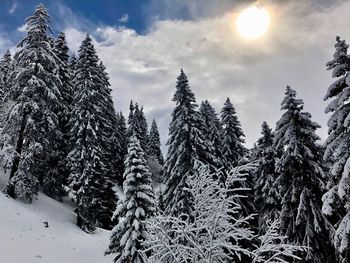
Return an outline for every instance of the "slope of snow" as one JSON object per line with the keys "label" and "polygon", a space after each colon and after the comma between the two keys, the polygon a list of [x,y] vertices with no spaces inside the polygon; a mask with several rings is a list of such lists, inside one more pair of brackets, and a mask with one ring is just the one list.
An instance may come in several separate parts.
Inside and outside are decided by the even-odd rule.
{"label": "slope of snow", "polygon": [[[40,193],[38,199],[31,204],[26,204],[12,199],[0,192],[0,263],[8,263],[6,262],[19,263],[23,262],[30,263],[60,263],[64,262],[87,263],[109,263],[113,262],[113,256],[104,256],[104,252],[107,247],[109,236],[109,231],[99,229],[92,235],[86,233],[79,229],[75,224],[75,215],[72,207],[68,201],[61,203],[54,200]],[[3,174],[1,174],[0,186],[2,190],[5,179]],[[48,227],[44,226],[48,223]]]}

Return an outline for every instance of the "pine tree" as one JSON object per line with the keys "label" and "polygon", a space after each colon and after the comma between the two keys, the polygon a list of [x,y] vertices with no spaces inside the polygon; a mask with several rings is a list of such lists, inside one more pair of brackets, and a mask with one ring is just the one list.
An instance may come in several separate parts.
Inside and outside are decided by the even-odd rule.
{"label": "pine tree", "polygon": [[131,137],[133,134],[133,123],[132,125],[134,113],[135,108],[132,100],[131,99],[129,106],[129,113],[128,120],[127,125],[128,123],[127,134],[127,138],[131,138]]}
{"label": "pine tree", "polygon": [[[207,141],[211,144],[212,154],[216,157],[214,163],[211,165],[217,169],[223,168],[225,163],[224,158],[223,152],[222,137],[223,132],[220,123],[220,121],[214,108],[210,104],[207,100],[202,102],[200,107],[199,112],[203,121],[203,125],[202,130],[205,136]],[[227,175],[221,174],[222,180],[224,180]],[[206,161],[210,164],[210,159]],[[215,173],[215,175],[217,174],[219,173]]]}
{"label": "pine tree", "polygon": [[59,127],[63,135],[63,137],[56,142],[54,150],[48,164],[48,175],[43,182],[43,192],[50,196],[59,199],[66,194],[63,185],[68,185],[69,170],[66,158],[69,152],[69,121],[72,108],[72,85],[71,81],[72,77],[72,73],[69,67],[69,56],[68,54],[69,50],[66,43],[65,34],[61,32],[55,41],[53,51],[55,52],[57,59],[57,63],[59,68],[57,73],[60,80],[60,83],[58,87],[61,95],[63,109],[57,112]]}
{"label": "pine tree", "polygon": [[7,50],[0,61],[0,100],[2,103],[5,102],[11,87],[10,78],[10,73],[11,75],[13,69],[12,62],[12,58],[11,54],[9,50]]}
{"label": "pine tree", "polygon": [[151,184],[150,173],[146,164],[145,154],[135,133],[129,140],[127,157],[125,161],[125,167],[123,188],[125,197],[124,201],[119,200],[118,205],[114,213],[113,218],[116,224],[112,231],[109,246],[105,254],[116,254],[114,262],[119,263],[125,262],[136,263],[141,263],[145,262],[141,251],[145,249],[143,243],[146,238],[146,224],[145,219],[154,214],[155,210],[155,205],[153,189]]}
{"label": "pine tree", "polygon": [[145,117],[143,111],[143,107],[139,108],[139,106],[136,102],[135,106],[133,105],[131,100],[130,107],[130,113],[128,123],[129,123],[128,134],[129,136],[135,133],[138,138],[146,156],[148,155],[148,125]]}
{"label": "pine tree", "polygon": [[322,181],[323,173],[320,163],[319,156],[319,149],[315,143],[319,138],[314,131],[321,126],[311,120],[311,114],[307,112],[303,112],[303,101],[296,98],[296,91],[287,86],[281,109],[285,111],[281,118],[277,123],[274,141],[274,148],[283,150],[282,154],[276,165],[277,171],[279,175],[276,182],[279,186],[282,206],[280,219],[281,221],[281,233],[289,237],[288,239],[291,244],[308,246],[307,252],[303,257],[303,262],[333,262],[332,247],[329,240],[330,225],[321,212]]}
{"label": "pine tree", "polygon": [[149,156],[153,156],[156,157],[156,158],[159,163],[159,164],[163,165],[164,161],[160,146],[161,146],[160,139],[160,135],[158,129],[157,124],[155,120],[153,120],[149,134]]}
{"label": "pine tree", "polygon": [[241,128],[241,124],[236,115],[235,109],[229,98],[227,98],[221,111],[221,122],[223,129],[223,154],[225,158],[226,165],[229,167],[234,167],[238,165],[242,157],[245,155],[246,151],[245,147],[243,146],[244,140],[244,134]]}
{"label": "pine tree", "polygon": [[99,64],[99,60],[89,35],[88,34],[80,46],[79,53],[79,58],[77,61],[74,82],[74,86],[73,108],[69,125],[71,127],[70,136],[70,143],[71,151],[68,156],[70,168],[70,184],[72,189],[76,191],[76,201],[77,225],[87,232],[93,231],[96,226],[108,227],[110,217],[115,205],[115,195],[112,189],[112,182],[111,178],[114,176],[111,172],[106,153],[109,154],[109,149],[104,148],[108,139],[111,124],[110,120],[106,114],[107,109],[106,104],[109,100],[107,90]]}
{"label": "pine tree", "polygon": [[256,159],[258,162],[258,166],[254,172],[254,175],[256,183],[254,189],[255,201],[255,205],[258,211],[259,217],[259,230],[262,231],[266,230],[266,222],[277,220],[280,212],[280,201],[278,187],[275,183],[278,175],[275,170],[277,155],[273,147],[273,143],[274,135],[271,129],[265,121],[262,123],[262,137],[259,138],[256,145]]}
{"label": "pine tree", "polygon": [[155,183],[161,183],[162,181],[162,167],[164,163],[164,161],[162,153],[160,147],[161,146],[160,139],[160,135],[158,129],[157,124],[155,120],[153,120],[152,123],[148,138],[149,138],[148,149],[148,155],[147,164],[149,168],[152,175],[152,181]]}
{"label": "pine tree", "polygon": [[15,198],[22,197],[30,202],[38,190],[40,184],[50,175],[47,171],[47,166],[48,162],[54,153],[54,150],[61,140],[63,136],[59,128],[57,112],[61,111],[63,107],[61,100],[61,94],[59,89],[60,81],[57,75],[58,67],[56,62],[57,58],[51,47],[49,34],[50,30],[49,26],[50,18],[44,6],[38,5],[33,15],[26,19],[26,27],[27,35],[18,45],[19,50],[14,57],[14,71],[11,75],[11,100],[15,101],[8,114],[8,120],[2,131],[2,148],[12,149],[11,152],[13,159],[9,181],[6,188],[8,194]]}
{"label": "pine tree", "polygon": [[191,91],[186,74],[182,70],[177,79],[176,91],[172,100],[177,104],[172,114],[172,119],[169,130],[168,151],[164,167],[163,178],[164,176],[165,189],[161,197],[160,205],[165,210],[166,214],[174,216],[192,216],[193,211],[191,191],[187,182],[187,178],[194,172],[194,165],[196,160],[203,161],[216,158],[211,153],[210,145],[202,132],[203,122],[199,114],[196,110],[197,106],[194,93]]}
{"label": "pine tree", "polygon": [[115,128],[116,130],[116,135],[119,140],[120,148],[116,149],[117,151],[117,156],[121,157],[117,160],[116,167],[116,183],[120,186],[122,186],[123,180],[124,166],[124,162],[127,151],[127,130],[125,117],[123,116],[122,112],[118,112],[120,113],[117,113],[117,124]]}
{"label": "pine tree", "polygon": [[334,240],[334,245],[341,254],[345,262],[350,262],[350,249],[349,242],[350,230],[348,226],[350,222],[350,200],[349,196],[350,190],[350,183],[349,179],[350,173],[349,167],[350,161],[350,132],[348,128],[349,124],[350,104],[348,103],[349,97],[349,86],[350,58],[347,53],[349,45],[337,35],[336,40],[334,58],[326,64],[328,70],[332,70],[332,77],[338,79],[330,85],[326,94],[323,100],[331,100],[325,110],[326,113],[331,113],[328,123],[328,131],[329,135],[326,141],[326,150],[324,156],[325,161],[330,161],[333,163],[330,171],[330,177],[327,186],[328,191],[323,197],[323,212],[327,215],[332,216],[332,219],[337,227]]}

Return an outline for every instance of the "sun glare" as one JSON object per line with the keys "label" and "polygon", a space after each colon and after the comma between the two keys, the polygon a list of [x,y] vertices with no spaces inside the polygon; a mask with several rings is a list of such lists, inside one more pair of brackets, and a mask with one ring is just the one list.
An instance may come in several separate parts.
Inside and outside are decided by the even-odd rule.
{"label": "sun glare", "polygon": [[251,6],[241,12],[238,16],[236,20],[236,28],[240,35],[246,38],[251,39],[257,38],[263,36],[267,31],[269,27],[270,23],[270,16],[268,11],[264,8],[259,7],[255,6]]}

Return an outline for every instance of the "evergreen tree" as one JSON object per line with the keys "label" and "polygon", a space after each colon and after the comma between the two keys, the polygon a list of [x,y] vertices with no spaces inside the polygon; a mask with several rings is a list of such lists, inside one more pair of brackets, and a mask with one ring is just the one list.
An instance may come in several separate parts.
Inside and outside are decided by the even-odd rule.
{"label": "evergreen tree", "polygon": [[116,183],[120,186],[122,186],[123,180],[124,166],[124,162],[127,151],[127,134],[126,121],[121,111],[120,113],[117,113],[117,124],[115,128],[116,130],[116,135],[119,140],[120,147],[117,149],[117,154],[120,158],[117,159],[116,170],[117,174]]}
{"label": "evergreen tree", "polygon": [[335,52],[332,60],[327,63],[327,69],[332,71],[332,77],[337,79],[329,87],[324,99],[330,101],[325,111],[327,113],[331,113],[328,123],[328,131],[329,135],[325,143],[326,147],[324,157],[325,161],[329,161],[333,163],[330,170],[330,177],[327,186],[328,191],[323,197],[323,212],[331,217],[337,227],[334,240],[334,244],[346,263],[350,262],[350,249],[349,242],[350,230],[348,226],[350,222],[350,200],[349,196],[350,190],[350,183],[349,179],[350,173],[350,132],[348,128],[349,124],[350,108],[348,101],[350,96],[349,87],[350,58],[347,53],[349,45],[337,35],[336,39]]}
{"label": "evergreen tree", "polygon": [[145,248],[143,244],[146,238],[146,224],[145,219],[154,214],[155,210],[155,205],[153,189],[151,184],[150,173],[146,164],[145,154],[135,133],[129,140],[127,157],[125,161],[125,167],[123,188],[125,197],[124,201],[119,200],[117,207],[114,213],[113,218],[116,224],[112,231],[109,246],[105,254],[116,254],[114,262],[119,263],[129,262],[132,263],[141,263],[145,262],[141,251]]}
{"label": "evergreen tree", "polygon": [[143,107],[139,108],[139,105],[136,103],[134,107],[131,100],[130,107],[130,113],[128,123],[129,123],[128,134],[131,135],[135,133],[138,138],[146,156],[148,155],[148,125],[145,117],[143,111]]}
{"label": "evergreen tree", "polygon": [[254,172],[254,175],[256,183],[254,188],[255,192],[255,205],[258,211],[259,217],[259,230],[263,232],[266,230],[267,222],[278,220],[280,209],[280,201],[278,187],[275,183],[278,175],[275,170],[277,156],[273,147],[273,143],[274,135],[271,129],[265,121],[262,123],[262,137],[259,138],[256,145],[256,159],[258,162],[258,166]]}
{"label": "evergreen tree", "polygon": [[43,182],[43,191],[48,195],[55,198],[61,198],[66,193],[62,185],[68,185],[69,170],[66,158],[69,152],[69,125],[68,125],[72,108],[72,85],[71,83],[72,73],[69,67],[69,57],[68,52],[69,50],[65,38],[65,34],[61,32],[58,37],[54,42],[54,46],[53,51],[55,52],[57,59],[57,63],[59,68],[57,73],[60,80],[60,83],[58,87],[60,92],[63,109],[57,112],[59,127],[63,135],[63,137],[56,142],[54,150],[48,164],[48,175]]}
{"label": "evergreen tree", "polygon": [[148,156],[147,163],[149,168],[152,175],[152,181],[155,183],[161,183],[162,181],[162,166],[164,162],[163,156],[160,148],[161,144],[160,141],[160,137],[157,125],[155,120],[153,120],[149,134]]}
{"label": "evergreen tree", "polygon": [[8,194],[15,198],[22,197],[30,202],[38,190],[39,186],[47,177],[52,175],[47,172],[48,163],[54,154],[54,150],[61,142],[63,136],[60,131],[57,113],[63,109],[59,87],[60,81],[57,75],[58,67],[57,62],[58,60],[51,46],[49,34],[50,30],[49,26],[50,18],[44,6],[38,5],[33,15],[26,19],[26,28],[27,34],[23,40],[18,45],[19,50],[14,57],[14,66],[15,68],[10,80],[12,84],[11,93],[11,98],[14,102],[8,114],[8,119],[1,133],[2,147],[8,149],[8,153],[11,153],[13,157],[9,181],[6,188]]}
{"label": "evergreen tree", "polygon": [[94,230],[95,226],[109,227],[109,219],[115,205],[115,195],[112,189],[112,182],[111,178],[114,176],[111,172],[106,154],[109,154],[109,148],[105,149],[106,141],[110,142],[109,134],[111,124],[110,120],[106,114],[106,104],[109,100],[105,81],[102,77],[101,67],[99,65],[99,60],[89,35],[88,34],[80,46],[79,53],[79,58],[77,61],[74,81],[75,87],[74,86],[73,108],[69,125],[71,127],[70,136],[71,151],[68,156],[70,168],[70,184],[72,189],[76,191],[76,201],[77,225],[87,232]]}
{"label": "evergreen tree", "polygon": [[11,54],[9,50],[7,50],[0,61],[0,100],[2,103],[7,100],[6,99],[11,87],[10,78],[10,73],[11,75],[13,69],[12,62],[12,58]]}
{"label": "evergreen tree", "polygon": [[265,120],[262,124],[262,132],[261,130],[262,137],[259,138],[256,144],[256,154],[258,158],[264,156],[264,153],[266,149],[270,148],[273,144],[274,134],[269,126]]}
{"label": "evergreen tree", "polygon": [[212,154],[217,157],[217,163],[213,164],[218,168],[222,168],[224,165],[223,147],[222,142],[222,130],[219,119],[215,110],[206,99],[203,103],[202,101],[199,111],[204,122],[203,131],[207,139],[211,144],[213,148]]}
{"label": "evergreen tree", "polygon": [[159,164],[163,165],[164,161],[160,146],[161,146],[160,139],[160,135],[158,129],[157,124],[155,120],[153,120],[149,134],[149,156],[153,156],[156,157],[156,158],[159,163]]}
{"label": "evergreen tree", "polygon": [[[106,155],[106,159],[105,163],[110,165],[110,174],[116,174],[118,164],[123,157],[118,153],[123,146],[124,141],[123,134],[118,133],[118,121],[116,112],[114,108],[113,101],[111,94],[111,90],[109,81],[109,77],[103,64],[102,61],[99,61],[98,68],[98,76],[99,82],[95,82],[102,87],[101,88],[104,92],[104,97],[105,99],[103,105],[101,102],[102,113],[105,120],[102,128],[103,132],[105,145],[104,146]],[[115,178],[114,185],[116,181],[120,180],[119,178]],[[122,174],[119,175],[122,177]]]}
{"label": "evergreen tree", "polygon": [[241,128],[241,124],[236,115],[235,109],[229,98],[227,98],[221,111],[221,122],[223,129],[223,154],[225,158],[226,165],[229,167],[234,167],[238,165],[242,157],[245,155],[246,151],[245,147],[243,146],[244,140],[244,134]]}
{"label": "evergreen tree", "polygon": [[131,137],[133,134],[133,123],[132,125],[134,113],[135,108],[133,104],[133,103],[132,99],[130,102],[129,109],[129,113],[128,120],[127,125],[128,123],[127,134],[127,138],[131,138]]}
{"label": "evergreen tree", "polygon": [[281,233],[287,236],[290,243],[297,245],[301,245],[308,246],[307,252],[303,257],[303,262],[333,262],[332,247],[329,240],[330,225],[321,212],[322,181],[323,173],[320,163],[319,156],[319,147],[317,147],[316,142],[319,138],[314,131],[321,126],[311,120],[311,114],[307,112],[303,112],[303,101],[296,98],[296,91],[287,86],[281,109],[285,111],[281,118],[277,123],[274,141],[274,148],[283,150],[282,154],[276,165],[279,175],[276,182],[279,186],[282,205],[280,220],[281,220]]}
{"label": "evergreen tree", "polygon": [[168,151],[163,173],[165,188],[161,198],[160,205],[165,210],[166,214],[174,216],[193,216],[192,197],[191,192],[187,180],[188,176],[193,175],[195,160],[204,161],[215,158],[211,153],[212,151],[211,146],[207,141],[204,134],[202,132],[203,122],[199,114],[196,110],[197,105],[193,91],[191,91],[186,74],[182,70],[177,79],[176,91],[172,100],[177,104],[172,114],[172,119],[169,130]]}

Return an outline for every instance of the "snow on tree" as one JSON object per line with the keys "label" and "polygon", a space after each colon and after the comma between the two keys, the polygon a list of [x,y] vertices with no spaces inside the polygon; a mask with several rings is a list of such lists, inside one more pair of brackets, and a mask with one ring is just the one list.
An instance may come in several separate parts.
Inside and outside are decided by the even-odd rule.
{"label": "snow on tree", "polygon": [[[216,163],[212,164],[217,168],[223,168],[225,164],[223,151],[222,138],[222,132],[223,134],[222,128],[220,124],[220,121],[214,108],[210,104],[206,99],[203,103],[202,101],[199,111],[202,118],[204,122],[203,132],[208,140],[212,146],[213,151],[212,153],[216,158]],[[225,175],[222,179],[224,182],[225,178]]]}
{"label": "snow on tree", "polygon": [[72,189],[76,191],[76,201],[77,225],[87,232],[93,231],[96,225],[108,228],[110,223],[109,219],[115,206],[115,195],[112,189],[113,186],[111,178],[115,175],[111,171],[108,161],[110,160],[106,155],[110,153],[109,148],[105,148],[106,140],[110,143],[111,120],[106,113],[110,101],[103,73],[100,66],[98,57],[89,35],[87,35],[81,45],[79,51],[79,57],[76,64],[74,83],[73,109],[71,115],[69,126],[71,127],[70,134],[70,144],[71,150],[68,156],[70,169],[70,176],[69,180]]}
{"label": "snow on tree", "polygon": [[206,139],[203,133],[203,122],[199,114],[196,110],[197,106],[194,93],[191,91],[187,77],[181,68],[181,72],[177,79],[176,91],[172,100],[177,104],[172,114],[172,119],[169,130],[169,138],[167,144],[169,146],[163,172],[165,188],[161,197],[160,205],[165,211],[167,215],[178,216],[182,215],[193,217],[192,197],[191,191],[188,185],[187,179],[193,172],[194,165],[197,160],[205,162],[210,159],[214,160],[216,158],[212,154],[211,146]]}
{"label": "snow on tree", "polygon": [[[192,195],[193,218],[185,217],[178,217],[164,214],[160,214],[148,221],[150,238],[146,243],[153,254],[150,259],[153,262],[231,262],[234,256],[251,253],[246,249],[239,245],[240,240],[249,240],[253,238],[253,232],[248,228],[249,224],[248,221],[250,217],[239,217],[240,206],[234,199],[239,195],[234,193],[241,189],[229,189],[221,185],[220,181],[216,180],[208,167],[200,163],[196,163],[192,174],[187,177],[187,183]],[[231,183],[237,181],[244,180],[239,173],[231,173],[229,178]],[[236,242],[230,242],[231,238]]]}
{"label": "snow on tree", "polygon": [[[240,211],[241,207],[235,200],[241,197],[240,192],[244,189],[223,187],[219,181],[215,180],[209,168],[201,163],[197,163],[196,172],[187,179],[193,194],[193,205],[196,212],[193,220],[159,214],[147,221],[149,237],[145,242],[147,246],[146,252],[153,252],[149,259],[149,263],[176,262],[181,263],[194,262],[203,263],[236,262],[288,262],[283,259],[298,258],[294,253],[302,249],[298,246],[285,244],[286,237],[280,236],[277,232],[278,223],[273,223],[264,235],[259,237],[260,241],[254,249],[248,249],[242,246],[241,243],[251,243],[255,235],[249,223],[252,216],[242,217]],[[233,169],[226,180],[233,185],[237,182],[245,180],[240,171],[248,168],[241,166]],[[242,255],[247,256],[247,261],[243,260]]]}
{"label": "snow on tree", "polygon": [[152,176],[152,181],[157,183],[161,183],[162,181],[162,166],[164,163],[164,161],[160,146],[161,146],[160,139],[160,135],[158,129],[157,124],[155,120],[153,120],[152,123],[148,138],[149,138],[148,149],[148,156],[147,163],[151,172]]}
{"label": "snow on tree", "polygon": [[118,112],[116,116],[117,116],[117,124],[115,128],[116,130],[116,137],[119,138],[119,142],[120,146],[117,150],[117,155],[119,158],[117,159],[116,168],[116,173],[117,171],[116,178],[116,183],[121,186],[123,182],[124,164],[125,157],[127,152],[127,130],[125,117],[123,116],[122,112]]}
{"label": "snow on tree", "polygon": [[285,111],[276,125],[274,144],[275,149],[283,149],[282,154],[276,165],[277,171],[279,175],[276,182],[280,190],[281,202],[282,205],[280,219],[281,224],[280,231],[282,235],[286,235],[291,244],[306,246],[308,247],[306,254],[302,255],[304,262],[333,262],[332,247],[330,243],[329,237],[332,227],[321,211],[321,201],[323,182],[323,172],[320,165],[319,148],[316,143],[319,138],[314,131],[321,126],[311,120],[311,114],[307,112],[303,112],[303,101],[296,98],[296,91],[287,86],[281,109]]}
{"label": "snow on tree", "polygon": [[145,220],[150,216],[154,214],[156,208],[155,203],[153,189],[151,183],[150,173],[146,163],[145,155],[136,134],[129,139],[128,148],[128,153],[125,162],[125,167],[123,189],[126,200],[118,200],[118,204],[113,216],[113,220],[116,224],[111,233],[110,242],[105,254],[115,254],[115,263],[127,262],[134,263],[141,263],[146,262],[141,252],[146,248],[143,241],[147,240],[146,225]]}
{"label": "snow on tree", "polygon": [[7,159],[12,159],[10,178],[6,188],[7,193],[12,197],[17,198],[21,197],[30,202],[38,190],[39,186],[47,177],[52,175],[47,172],[47,166],[54,152],[55,147],[59,144],[63,136],[58,126],[59,125],[57,112],[61,111],[63,107],[61,100],[61,94],[59,88],[60,80],[57,74],[58,69],[57,58],[51,46],[49,34],[50,30],[49,26],[50,18],[44,6],[38,5],[33,15],[29,17],[25,20],[27,33],[25,37],[18,45],[19,49],[14,56],[14,71],[11,75],[11,96],[10,100],[14,102],[7,115],[8,120],[5,124],[1,134],[1,139],[2,149],[9,149],[5,152],[10,154]]}
{"label": "snow on tree", "polygon": [[350,171],[349,167],[350,161],[350,132],[348,128],[349,124],[350,108],[349,100],[350,94],[350,81],[349,77],[350,65],[350,58],[347,53],[349,45],[337,35],[336,40],[334,58],[326,64],[328,70],[332,70],[332,77],[337,79],[330,85],[326,94],[323,100],[331,100],[325,110],[326,113],[331,113],[328,123],[328,131],[329,135],[325,143],[326,147],[324,158],[327,161],[333,161],[330,171],[330,176],[327,185],[327,192],[323,197],[323,213],[329,216],[332,216],[337,227],[334,239],[334,245],[341,254],[345,262],[350,262],[350,247],[349,242],[350,230],[348,226],[350,223],[350,200],[349,196],[350,190]]}
{"label": "snow on tree", "polygon": [[164,162],[163,156],[161,150],[160,135],[158,129],[157,124],[155,120],[153,120],[151,126],[151,128],[149,134],[149,156],[155,156],[160,164],[162,165]]}
{"label": "snow on tree", "polygon": [[12,58],[11,54],[9,50],[7,50],[0,61],[0,100],[3,104],[7,99],[6,98],[11,88],[10,77],[11,74],[13,69],[12,62]]}
{"label": "snow on tree", "polygon": [[65,34],[61,32],[53,43],[53,50],[56,55],[58,70],[57,74],[60,80],[60,83],[58,87],[61,95],[61,99],[63,108],[58,111],[57,112],[59,127],[63,135],[64,136],[55,142],[51,157],[48,164],[48,176],[45,177],[43,181],[43,192],[52,197],[60,199],[66,192],[63,187],[68,185],[69,169],[66,158],[69,152],[69,121],[72,108],[72,85],[71,81],[72,77],[72,72],[69,67],[69,56],[68,54],[69,50],[66,43]]}
{"label": "snow on tree", "polygon": [[277,159],[277,155],[273,147],[273,143],[274,135],[271,129],[265,121],[262,123],[262,137],[259,138],[256,145],[256,158],[258,162],[258,165],[254,172],[255,182],[254,192],[255,200],[255,205],[258,211],[259,217],[259,230],[261,231],[265,230],[267,221],[275,221],[279,217],[280,205],[280,201],[278,186],[275,182],[279,174],[275,172],[275,167]]}
{"label": "snow on tree", "polygon": [[307,247],[288,244],[288,236],[282,236],[279,234],[280,224],[279,219],[274,221],[266,221],[266,230],[264,234],[258,237],[259,243],[256,248],[252,253],[252,263],[262,263],[266,262],[277,263],[287,263],[301,260],[303,259],[297,256],[300,252],[306,251]]}
{"label": "snow on tree", "polygon": [[143,107],[139,108],[139,106],[136,102],[135,107],[132,102],[131,100],[130,107],[130,113],[128,122],[129,126],[128,129],[128,133],[129,137],[133,134],[135,133],[139,140],[142,148],[143,148],[145,154],[148,155],[148,150],[149,152],[148,146],[149,142],[148,133],[148,125],[143,111]]}
{"label": "snow on tree", "polygon": [[241,124],[237,117],[235,109],[229,98],[227,98],[221,111],[221,121],[223,132],[223,143],[222,141],[223,149],[223,154],[226,160],[225,159],[226,164],[229,168],[234,167],[238,165],[242,157],[245,155],[246,151],[245,147],[243,145],[245,136],[241,128]]}

